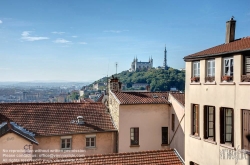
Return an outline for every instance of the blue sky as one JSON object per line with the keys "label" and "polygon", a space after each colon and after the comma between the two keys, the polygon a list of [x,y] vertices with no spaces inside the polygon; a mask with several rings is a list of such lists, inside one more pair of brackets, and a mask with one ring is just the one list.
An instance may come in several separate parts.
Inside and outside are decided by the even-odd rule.
{"label": "blue sky", "polygon": [[182,57],[216,45],[221,44],[225,41],[225,23],[233,15],[236,20],[236,38],[250,36],[250,0],[244,0],[239,1],[231,0],[220,0],[200,1],[196,0],[184,1],[156,0],[51,0],[25,0],[21,1],[15,0],[2,0],[0,3],[0,81],[33,81],[37,80],[46,81],[91,81],[96,80],[108,74],[110,75],[115,73],[115,62],[118,62],[118,72],[129,69],[132,61],[135,56],[142,61],[148,61],[150,55],[154,60],[154,68],[163,64],[164,47],[166,43],[168,54],[168,65],[174,68],[184,68],[185,65]]}

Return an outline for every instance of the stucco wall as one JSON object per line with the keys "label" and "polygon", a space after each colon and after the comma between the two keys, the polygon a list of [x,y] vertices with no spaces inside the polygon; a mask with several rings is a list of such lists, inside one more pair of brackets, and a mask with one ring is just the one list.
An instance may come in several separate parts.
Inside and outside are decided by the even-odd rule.
{"label": "stucco wall", "polygon": [[[34,150],[40,151],[39,150],[48,150],[50,155],[51,154],[59,154],[64,155],[62,154],[84,155],[99,154],[114,153],[116,148],[115,147],[115,141],[116,137],[115,136],[115,132],[106,132],[104,133],[98,133],[84,134],[66,135],[72,137],[72,146],[71,150],[66,150],[63,152],[58,152],[54,153],[49,150],[61,150],[61,137],[64,137],[62,136],[39,137],[35,137],[39,143],[38,147],[34,145]],[[94,148],[87,148],[86,145],[86,136],[88,136],[89,135],[95,135],[96,137],[96,147]],[[42,152],[37,152],[37,154],[49,154],[46,152],[41,151]],[[73,150],[78,150],[82,152],[77,152]]]}
{"label": "stucco wall", "polygon": [[[215,77],[216,85],[206,85],[204,80],[206,71],[205,66],[206,61],[201,59],[200,64],[200,85],[191,85],[190,82],[192,67],[192,62],[186,62],[186,68],[185,103],[186,103],[185,110],[185,154],[185,161],[187,165],[191,161],[204,165],[218,164],[219,165],[236,165],[236,159],[221,159],[220,154],[223,150],[227,149],[227,153],[232,150],[224,147],[220,145],[220,128],[219,111],[220,107],[228,107],[234,109],[234,150],[240,151],[242,147],[242,129],[241,122],[242,124],[241,109],[250,109],[249,95],[250,91],[250,85],[239,85],[242,72],[242,56],[239,54],[234,55],[234,56],[234,80],[235,84],[231,85],[227,85],[221,84],[221,80],[223,59],[219,57],[215,59]],[[204,111],[203,109],[204,105],[208,105],[215,106],[215,114],[216,112],[215,120],[216,134],[215,136],[217,144],[207,143],[209,142],[204,141],[204,129],[203,125]],[[199,140],[189,136],[191,133],[191,103],[195,104],[199,104],[200,108],[199,114],[200,136],[201,140]],[[248,160],[239,160],[237,164],[244,164],[246,165]]]}
{"label": "stucco wall", "polygon": [[[140,104],[136,105],[120,105],[119,132],[119,139],[118,152],[130,152],[150,150],[156,150],[160,149],[167,148],[167,146],[161,146],[162,141],[162,137],[161,132],[162,127],[168,127],[168,131],[170,131],[170,110],[169,105],[165,104]],[[139,127],[139,147],[130,147],[130,127]]]}
{"label": "stucco wall", "polygon": [[[30,141],[27,140],[21,137],[14,133],[8,133],[1,137],[0,138],[0,163],[9,162],[15,161],[13,162],[19,161],[32,160],[32,152],[24,149],[28,149],[32,150],[33,148],[33,146]],[[12,151],[13,150],[15,151]]]}
{"label": "stucco wall", "polygon": [[[171,148],[175,148],[183,159],[185,160],[185,116],[183,119],[183,117],[185,113],[185,107],[181,104],[170,94],[169,97],[169,101],[171,102],[170,119],[171,127],[169,132],[170,140],[173,139],[170,145]],[[176,132],[172,131],[172,119],[171,115],[174,114],[175,116],[175,131]],[[174,135],[174,139],[173,136],[173,134]],[[180,120],[182,119],[182,121]],[[179,127],[177,126],[179,125]],[[181,121],[181,124],[180,122]],[[178,127],[178,130],[177,128]],[[175,133],[175,136],[174,134]]]}

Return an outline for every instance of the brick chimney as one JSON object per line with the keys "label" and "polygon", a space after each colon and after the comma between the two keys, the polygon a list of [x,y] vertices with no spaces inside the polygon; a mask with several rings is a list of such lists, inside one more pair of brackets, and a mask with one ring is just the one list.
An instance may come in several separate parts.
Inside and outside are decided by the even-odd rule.
{"label": "brick chimney", "polygon": [[232,16],[230,20],[226,22],[226,38],[225,42],[226,44],[231,42],[235,40],[235,34],[236,22],[233,18],[235,17]]}

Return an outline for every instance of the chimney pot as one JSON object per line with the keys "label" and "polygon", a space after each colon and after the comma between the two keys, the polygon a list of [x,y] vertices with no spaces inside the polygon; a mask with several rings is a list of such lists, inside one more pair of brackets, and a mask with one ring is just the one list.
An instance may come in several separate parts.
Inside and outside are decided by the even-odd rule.
{"label": "chimney pot", "polygon": [[77,117],[78,125],[83,125],[84,124],[83,117],[84,116],[79,116]]}
{"label": "chimney pot", "polygon": [[226,38],[225,42],[226,44],[231,42],[235,40],[235,35],[236,21],[234,20],[234,16],[232,16],[230,20],[226,22]]}

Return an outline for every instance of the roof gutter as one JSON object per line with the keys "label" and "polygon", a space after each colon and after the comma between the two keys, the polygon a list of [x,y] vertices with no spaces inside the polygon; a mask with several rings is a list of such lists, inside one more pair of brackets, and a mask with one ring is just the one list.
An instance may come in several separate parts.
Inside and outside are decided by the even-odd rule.
{"label": "roof gutter", "polygon": [[113,130],[108,130],[100,131],[96,131],[82,132],[78,132],[63,134],[58,134],[44,135],[35,135],[35,137],[44,137],[59,136],[73,135],[80,134],[86,134],[101,133],[111,132],[115,132],[119,131],[115,129]]}
{"label": "roof gutter", "polygon": [[206,57],[210,57],[219,56],[227,54],[230,54],[242,52],[250,51],[250,47],[249,49],[238,50],[236,51],[226,52],[215,54],[211,54],[199,56],[189,57],[185,57],[183,58],[186,62],[195,60],[200,59],[204,59]]}
{"label": "roof gutter", "polygon": [[185,163],[185,162],[176,149],[174,147],[174,151],[175,153],[178,157],[182,163],[184,165]]}

